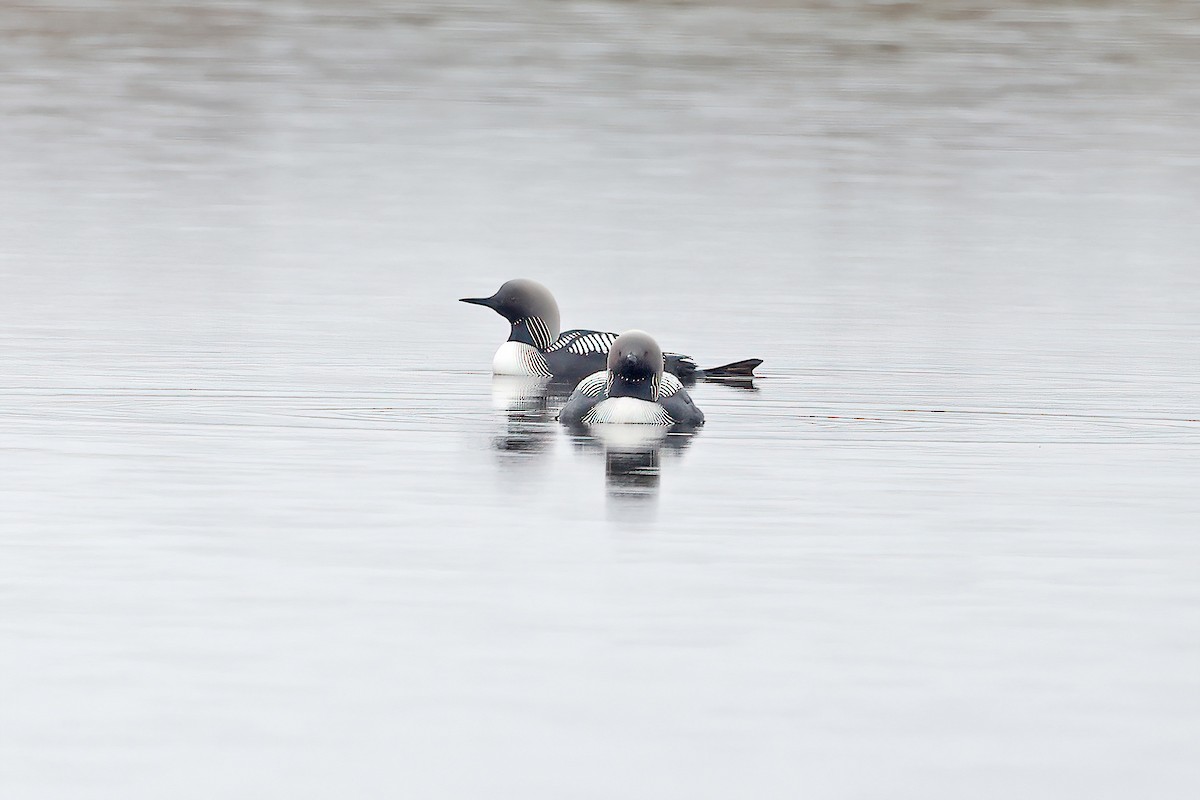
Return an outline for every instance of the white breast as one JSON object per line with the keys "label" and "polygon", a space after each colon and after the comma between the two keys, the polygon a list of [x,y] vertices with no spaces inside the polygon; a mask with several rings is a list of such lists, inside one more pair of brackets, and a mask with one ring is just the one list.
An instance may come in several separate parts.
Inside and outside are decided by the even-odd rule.
{"label": "white breast", "polygon": [[493,373],[497,375],[531,376],[552,377],[542,353],[530,345],[524,343],[507,341],[497,351],[493,359]]}
{"label": "white breast", "polygon": [[663,407],[657,403],[629,397],[607,398],[596,404],[583,420],[588,424],[601,424],[605,423],[630,424],[671,425],[673,421]]}

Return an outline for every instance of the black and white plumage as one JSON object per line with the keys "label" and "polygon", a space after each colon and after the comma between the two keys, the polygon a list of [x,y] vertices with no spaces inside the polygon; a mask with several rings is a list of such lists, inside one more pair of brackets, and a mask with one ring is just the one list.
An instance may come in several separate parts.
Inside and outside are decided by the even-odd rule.
{"label": "black and white plumage", "polygon": [[[460,301],[492,308],[511,323],[510,337],[496,352],[492,365],[494,374],[537,376],[572,382],[606,368],[606,360],[618,334],[593,330],[577,329],[560,332],[560,316],[557,303],[547,288],[534,281],[522,278],[505,282],[493,296],[484,298],[464,298]],[[701,371],[689,356],[665,353],[665,370],[686,382],[701,377],[724,378],[728,377],[749,378],[761,361],[755,358]]]}
{"label": "black and white plumage", "polygon": [[616,337],[606,357],[606,369],[592,374],[580,381],[559,414],[559,421],[566,425],[581,427],[599,424],[639,424],[665,426],[676,425],[694,427],[704,424],[704,416],[678,378],[664,370],[665,359],[655,340],[643,331],[632,330]]}

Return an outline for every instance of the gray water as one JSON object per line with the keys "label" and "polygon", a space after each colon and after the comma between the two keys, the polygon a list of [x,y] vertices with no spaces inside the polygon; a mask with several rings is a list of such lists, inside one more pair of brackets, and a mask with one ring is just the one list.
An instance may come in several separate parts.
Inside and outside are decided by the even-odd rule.
{"label": "gray water", "polygon": [[[1200,11],[1194,3],[896,3],[520,2],[479,5],[360,2],[79,2],[0,9],[0,795],[6,798],[797,798],[1194,798],[1200,790],[1200,80]],[[570,437],[553,422],[556,400],[493,380],[487,367],[506,325],[484,309],[455,303],[522,275],[554,289],[567,327],[640,328],[706,364],[756,356],[767,360],[753,389],[701,383],[692,393],[710,421],[698,435],[629,454]]]}

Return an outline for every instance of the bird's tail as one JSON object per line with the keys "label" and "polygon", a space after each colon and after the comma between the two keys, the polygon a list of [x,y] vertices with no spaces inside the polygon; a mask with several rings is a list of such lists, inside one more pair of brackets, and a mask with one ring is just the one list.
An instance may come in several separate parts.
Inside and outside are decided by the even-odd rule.
{"label": "bird's tail", "polygon": [[763,359],[746,359],[698,371],[704,378],[754,378],[754,370],[763,363]]}

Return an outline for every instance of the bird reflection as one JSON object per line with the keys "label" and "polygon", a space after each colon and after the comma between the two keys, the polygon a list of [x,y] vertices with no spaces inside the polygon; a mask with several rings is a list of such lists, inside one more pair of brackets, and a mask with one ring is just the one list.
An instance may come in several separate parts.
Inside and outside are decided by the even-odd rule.
{"label": "bird reflection", "polygon": [[605,470],[606,482],[610,495],[634,497],[651,496],[657,493],[660,481],[660,467],[659,448],[655,448],[637,451],[606,450],[605,455],[606,466]]}
{"label": "bird reflection", "polygon": [[502,454],[536,454],[546,451],[552,444],[555,431],[554,416],[550,409],[550,394],[547,379],[532,377],[494,376],[492,386],[492,403],[494,408],[503,414],[504,428],[493,440],[494,448]]}
{"label": "bird reflection", "polygon": [[504,428],[493,440],[494,447],[499,453],[516,455],[545,453],[552,446],[558,427],[556,421],[558,408],[575,386],[538,377],[494,375],[492,381],[492,406],[502,416]]}
{"label": "bird reflection", "polygon": [[633,504],[640,505],[655,501],[659,490],[663,455],[681,455],[687,448],[695,435],[695,429],[678,426],[671,428],[649,425],[598,424],[571,429],[577,449],[604,455],[605,462],[605,479],[608,496],[616,505]]}
{"label": "bird reflection", "polygon": [[[750,392],[757,392],[759,390],[755,383],[755,376],[734,376],[732,377],[705,377],[702,382],[717,384],[731,388],[737,389]],[[685,386],[691,386],[695,385],[696,381],[684,381]]]}

